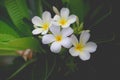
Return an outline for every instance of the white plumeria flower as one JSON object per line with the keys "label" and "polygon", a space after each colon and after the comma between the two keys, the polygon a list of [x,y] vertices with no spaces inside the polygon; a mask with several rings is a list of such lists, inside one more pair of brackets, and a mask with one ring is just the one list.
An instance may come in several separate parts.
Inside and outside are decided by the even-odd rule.
{"label": "white plumeria flower", "polygon": [[66,28],[70,26],[70,24],[74,23],[76,20],[76,16],[74,15],[70,15],[69,17],[69,13],[70,13],[68,8],[63,8],[60,10],[60,14],[59,15],[57,14],[55,15],[53,19],[54,19],[56,25],[58,25],[62,27],[62,28]]}
{"label": "white plumeria flower", "polygon": [[79,41],[77,39],[75,35],[72,35],[71,37],[71,41],[73,45],[73,47],[69,49],[69,53],[73,56],[76,56],[74,57],[78,56],[81,57],[79,58],[83,60],[83,61],[91,59],[90,58],[90,53],[91,53],[95,52],[97,47],[96,43],[92,42],[86,42],[89,40],[90,36],[89,32],[86,30],[87,31],[82,31]]}
{"label": "white plumeria flower", "polygon": [[60,27],[58,26],[52,26],[51,25],[50,30],[52,33],[53,34],[47,34],[42,37],[42,42],[43,44],[47,44],[52,43],[50,47],[50,50],[55,53],[59,53],[61,49],[62,46],[66,48],[70,48],[72,45],[71,40],[69,36],[73,33],[73,29],[69,27],[69,28],[62,29],[60,32]]}
{"label": "white plumeria flower", "polygon": [[46,34],[48,32],[49,28],[51,25],[53,20],[52,20],[50,12],[46,11],[44,12],[43,12],[42,16],[42,20],[40,17],[36,16],[32,18],[32,24],[33,22],[35,29],[31,32],[35,35],[37,35],[41,33],[42,34]]}

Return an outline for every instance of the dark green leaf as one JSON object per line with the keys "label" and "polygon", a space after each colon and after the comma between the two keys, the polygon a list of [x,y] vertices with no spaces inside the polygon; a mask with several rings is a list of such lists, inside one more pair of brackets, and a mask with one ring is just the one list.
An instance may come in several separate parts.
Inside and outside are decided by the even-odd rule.
{"label": "dark green leaf", "polygon": [[8,34],[0,34],[0,42],[7,42],[16,38],[16,37],[13,36]]}
{"label": "dark green leaf", "polygon": [[62,0],[63,2],[67,2],[68,7],[70,7],[70,10],[71,12],[79,17],[80,21],[83,21],[86,15],[89,10],[89,4],[87,2],[86,4],[84,0],[74,0],[76,1],[70,0]]}
{"label": "dark green leaf", "polygon": [[9,15],[13,22],[16,26],[21,32],[22,33],[25,35],[31,35],[31,31],[29,26],[24,23],[23,19],[27,18],[28,20],[30,18],[29,13],[26,2],[26,0],[13,0],[15,1],[11,0],[5,0],[5,5],[7,9]]}
{"label": "dark green leaf", "polygon": [[34,1],[36,2],[36,8],[38,16],[41,16],[43,11],[42,6],[42,2],[43,1],[39,0]]}
{"label": "dark green leaf", "polygon": [[[18,33],[15,31],[8,25],[4,22],[2,21],[0,21],[0,33],[3,34],[7,34],[17,37],[19,37]],[[1,39],[1,38],[0,37],[0,39]]]}

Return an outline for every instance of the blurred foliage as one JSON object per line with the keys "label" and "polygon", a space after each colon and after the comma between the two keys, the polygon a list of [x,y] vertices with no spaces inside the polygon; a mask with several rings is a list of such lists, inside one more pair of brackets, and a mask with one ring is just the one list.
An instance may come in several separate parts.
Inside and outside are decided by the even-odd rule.
{"label": "blurred foliage", "polygon": [[89,0],[75,0],[77,1],[69,0],[62,0],[64,4],[65,4],[70,8],[71,12],[71,13],[76,14],[79,18],[81,22],[83,22],[85,18],[85,17],[90,9],[90,7]]}
{"label": "blurred foliage", "polygon": [[10,0],[5,0],[5,6],[11,19],[15,26],[19,29],[22,34],[23,32],[23,35],[32,35],[30,29],[30,27],[26,24],[25,23],[23,20],[24,19],[30,19],[30,16],[29,11],[27,7],[26,2],[25,0],[14,0],[16,1]]}

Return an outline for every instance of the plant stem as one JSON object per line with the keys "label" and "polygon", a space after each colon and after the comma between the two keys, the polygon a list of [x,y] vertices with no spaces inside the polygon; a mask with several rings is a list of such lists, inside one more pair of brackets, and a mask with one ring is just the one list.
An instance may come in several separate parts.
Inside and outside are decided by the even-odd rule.
{"label": "plant stem", "polygon": [[33,62],[37,60],[35,59],[33,59],[29,61],[24,64],[22,65],[24,66],[22,66],[16,71],[8,78],[6,79],[9,80],[10,80],[16,75],[23,69]]}
{"label": "plant stem", "polygon": [[52,65],[51,72],[50,70],[48,74],[45,79],[45,80],[49,79],[48,78],[52,73],[55,67],[56,63],[56,58],[55,56],[53,67]]}

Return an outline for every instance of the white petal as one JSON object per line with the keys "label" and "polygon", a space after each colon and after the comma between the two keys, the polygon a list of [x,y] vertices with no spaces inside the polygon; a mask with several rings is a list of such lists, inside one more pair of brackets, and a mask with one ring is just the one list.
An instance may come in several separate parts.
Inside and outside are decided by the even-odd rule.
{"label": "white petal", "polygon": [[48,22],[51,21],[51,16],[50,12],[47,11],[43,12],[42,17],[42,18],[44,22]]}
{"label": "white petal", "polygon": [[82,31],[81,36],[80,34],[80,39],[79,39],[81,43],[86,44],[86,43],[89,39],[90,37],[90,33],[87,31]]}
{"label": "white petal", "polygon": [[76,20],[76,16],[74,15],[70,15],[68,18],[68,23],[70,23],[70,24],[75,22]]}
{"label": "white petal", "polygon": [[91,59],[90,58],[90,53],[88,52],[83,52],[79,54],[80,59],[84,61]]}
{"label": "white petal", "polygon": [[32,23],[37,26],[41,26],[42,25],[42,21],[40,17],[36,16],[32,18]]}
{"label": "white petal", "polygon": [[50,27],[50,31],[55,35],[59,34],[60,32],[60,28],[61,27],[57,26],[54,25]]}
{"label": "white petal", "polygon": [[60,16],[59,15],[55,15],[53,19],[53,20],[57,21],[60,20]]}
{"label": "white petal", "polygon": [[78,40],[76,36],[74,35],[71,36],[71,41],[74,46],[76,46],[76,45],[78,42]]}
{"label": "white petal", "polygon": [[48,30],[43,30],[41,34],[43,35],[47,34]]}
{"label": "white petal", "polygon": [[97,47],[96,43],[92,42],[88,42],[85,46],[85,50],[86,50],[92,53],[93,52],[95,52]]}
{"label": "white petal", "polygon": [[70,27],[70,23],[67,22],[65,25],[62,25],[62,28],[66,28]]}
{"label": "white petal", "polygon": [[73,56],[75,57],[79,55],[80,54],[76,51],[75,51],[74,47],[73,47],[69,49],[69,53]]}
{"label": "white petal", "polygon": [[55,53],[59,53],[61,49],[61,44],[57,42],[53,42],[51,45],[50,50]]}
{"label": "white petal", "polygon": [[61,41],[63,42],[61,43],[63,47],[68,48],[70,48],[72,46],[71,39],[69,38],[65,38]]}
{"label": "white petal", "polygon": [[31,32],[35,35],[41,34],[40,33],[44,30],[41,28],[37,28],[35,29]]}
{"label": "white petal", "polygon": [[67,8],[62,8],[60,12],[61,16],[61,17],[68,18],[69,14],[69,9]]}
{"label": "white petal", "polygon": [[53,21],[52,24],[52,25],[56,26],[60,26],[61,25],[57,22]]}
{"label": "white petal", "polygon": [[70,27],[68,28],[61,29],[63,30],[61,31],[63,36],[65,37],[69,36],[73,33],[73,29]]}
{"label": "white petal", "polygon": [[48,44],[54,41],[54,36],[51,34],[47,34],[43,36],[42,39],[42,43],[44,44]]}

